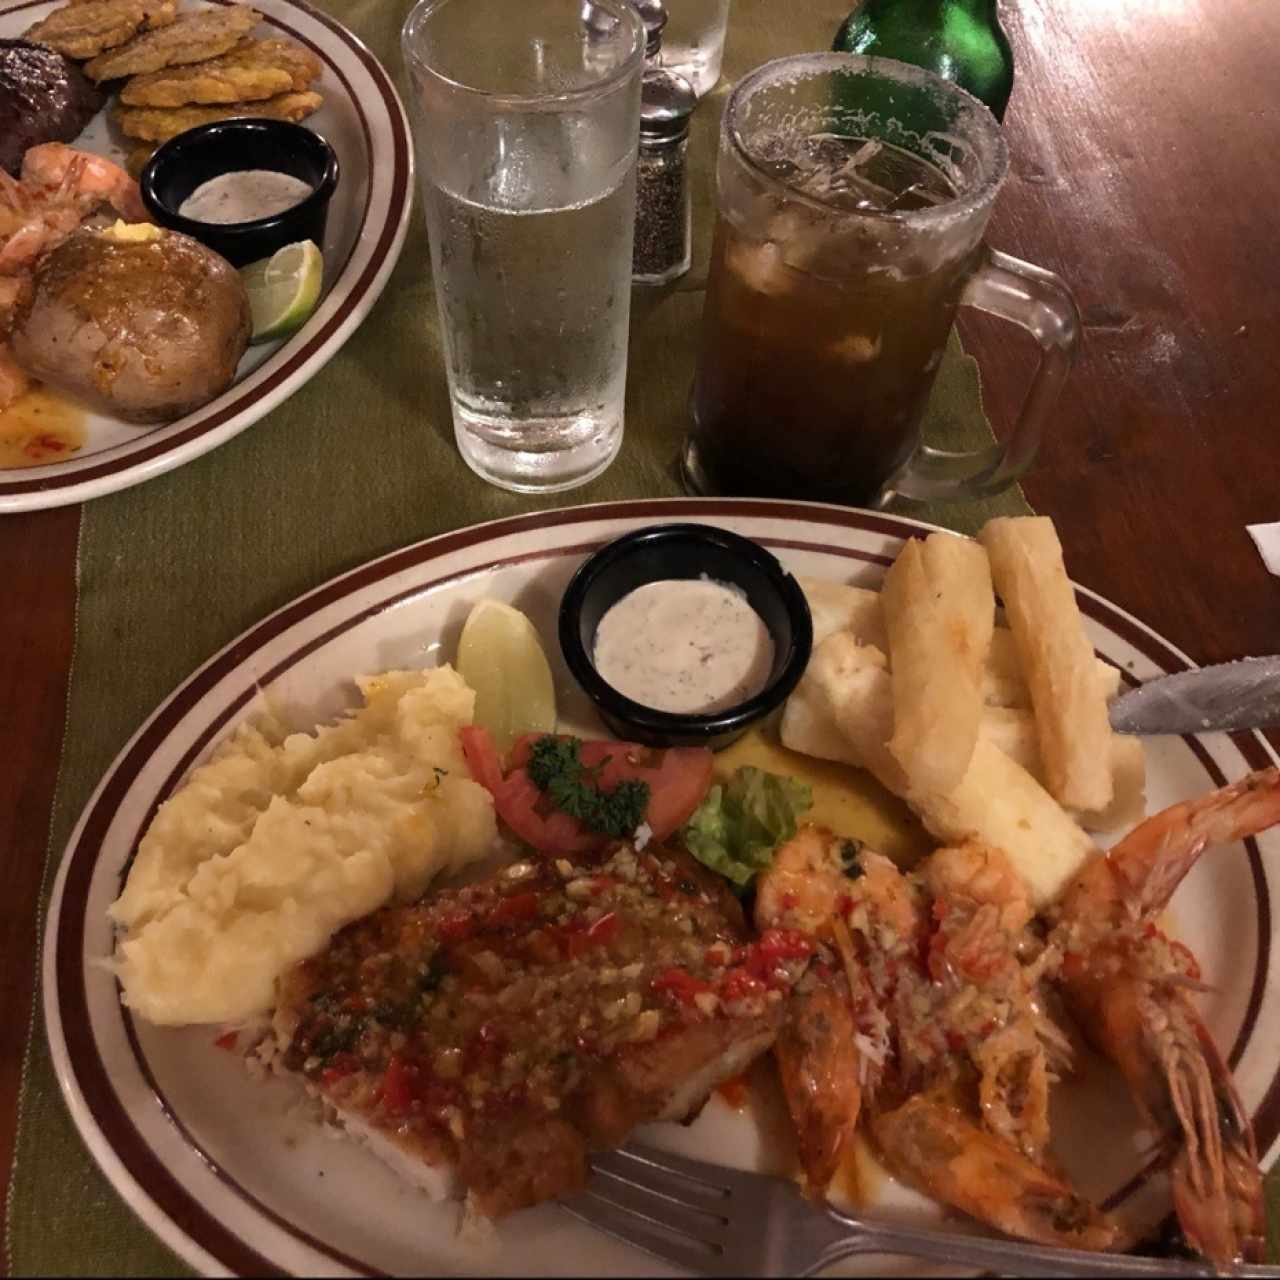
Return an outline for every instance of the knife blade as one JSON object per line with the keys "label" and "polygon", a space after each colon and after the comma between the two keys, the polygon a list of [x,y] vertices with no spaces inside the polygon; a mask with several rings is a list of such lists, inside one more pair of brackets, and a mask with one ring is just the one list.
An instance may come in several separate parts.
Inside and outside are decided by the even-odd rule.
{"label": "knife blade", "polygon": [[1273,655],[1239,660],[1156,678],[1116,698],[1109,706],[1111,727],[1119,733],[1148,735],[1229,732],[1280,727],[1280,656]]}

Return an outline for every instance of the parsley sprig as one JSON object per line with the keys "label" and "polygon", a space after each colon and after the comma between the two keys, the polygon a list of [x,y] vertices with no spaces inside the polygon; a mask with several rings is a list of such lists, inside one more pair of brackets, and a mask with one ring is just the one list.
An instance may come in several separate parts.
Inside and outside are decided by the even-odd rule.
{"label": "parsley sprig", "polygon": [[580,760],[580,739],[546,735],[533,744],[527,767],[528,776],[559,810],[578,820],[589,829],[616,838],[632,835],[642,823],[649,804],[650,788],[647,782],[633,779],[623,780],[607,791],[600,788],[597,780],[599,772],[608,762],[608,757],[594,768],[589,768]]}

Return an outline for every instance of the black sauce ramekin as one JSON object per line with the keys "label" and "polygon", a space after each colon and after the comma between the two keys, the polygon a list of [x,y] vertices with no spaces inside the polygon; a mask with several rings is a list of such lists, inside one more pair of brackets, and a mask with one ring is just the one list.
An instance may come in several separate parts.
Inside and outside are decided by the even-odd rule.
{"label": "black sauce ramekin", "polygon": [[[149,213],[159,224],[195,238],[239,268],[269,257],[283,246],[309,239],[322,249],[329,204],[340,177],[339,161],[330,144],[316,132],[289,121],[245,117],[212,122],[178,134],[161,145],[144,165],[139,181],[142,198]],[[313,191],[296,205],[276,215],[243,223],[215,224],[183,217],[177,209],[204,182],[227,173],[264,168],[288,174],[309,184]]]}
{"label": "black sauce ramekin", "polygon": [[[615,735],[652,746],[706,746],[717,750],[729,744],[786,700],[802,676],[812,649],[812,618],[800,585],[775,557],[756,542],[722,528],[696,524],[672,524],[643,528],[613,541],[587,559],[574,575],[560,603],[559,641],[568,668],[594,704],[603,721]],[[708,714],[674,713],[647,707],[621,694],[600,675],[592,656],[596,631],[606,611],[626,594],[649,582],[672,579],[696,579],[704,577],[739,588],[767,628],[774,642],[774,659],[766,685],[750,698],[734,706]]]}

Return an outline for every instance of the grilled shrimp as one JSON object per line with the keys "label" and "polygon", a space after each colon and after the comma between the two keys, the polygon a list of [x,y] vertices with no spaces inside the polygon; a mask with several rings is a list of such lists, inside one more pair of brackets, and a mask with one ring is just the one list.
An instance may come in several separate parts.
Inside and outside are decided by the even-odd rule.
{"label": "grilled shrimp", "polygon": [[810,1194],[824,1194],[867,1101],[879,1086],[890,1056],[890,1006],[894,998],[899,965],[915,962],[924,917],[918,892],[889,859],[811,824],[776,851],[771,867],[758,881],[755,916],[758,928],[798,929],[820,942],[818,953],[789,1003],[787,1020],[773,1051],[797,1137],[800,1160]]}
{"label": "grilled shrimp", "polygon": [[1010,1235],[1050,1245],[1103,1251],[1117,1244],[1117,1228],[1062,1177],[1021,1153],[1016,1147],[983,1129],[944,1089],[914,1096],[893,1110],[872,1115],[871,1134],[892,1171],[932,1197]]}
{"label": "grilled shrimp", "polygon": [[[1024,1146],[1042,1154],[1043,1139],[1030,1118],[1035,1108],[1014,1102],[1012,1063],[1045,1061],[1016,950],[1031,914],[1020,882],[1001,855],[976,845],[943,851],[910,878],[882,856],[809,826],[775,854],[775,862],[758,887],[757,925],[803,929],[820,940],[833,964],[817,960],[792,997],[790,1023],[774,1047],[809,1189],[821,1195],[861,1113],[888,1165],[917,1188],[1004,1231],[1048,1243],[1101,1249],[1114,1242],[1115,1228],[1043,1161],[1024,1154]],[[1003,1109],[981,1106],[984,1074],[993,1078],[985,1097],[1004,1094]],[[927,889],[935,890],[935,928],[928,912]],[[1010,1045],[1016,1033],[1028,1042],[1020,1057]],[[998,1016],[1005,1039],[985,1024]],[[995,1117],[1008,1116],[1003,1133]]]}
{"label": "grilled shrimp", "polygon": [[5,174],[0,179],[0,276],[13,277],[32,270],[41,254],[67,236],[81,224],[87,210],[82,210],[75,194],[82,166],[69,165],[56,185],[48,186],[41,182],[16,181]]}
{"label": "grilled shrimp", "polygon": [[911,877],[932,900],[930,919],[917,939],[918,964],[900,971],[891,1018],[897,1055],[878,1104],[870,1108],[869,1128],[883,1159],[896,1174],[925,1193],[1013,1236],[1066,1247],[1107,1250],[1118,1242],[1118,1228],[1075,1189],[1048,1159],[1048,1088],[1069,1054],[1068,1040],[1042,1010],[1038,997],[1040,979],[1055,957],[1028,932],[1034,912],[1020,878],[1002,851],[972,841],[935,851]]}
{"label": "grilled shrimp", "polygon": [[136,183],[122,168],[106,158],[82,151],[57,142],[50,142],[29,149],[24,156],[21,173],[21,185],[38,196],[74,201],[84,216],[100,204],[107,204],[124,219],[131,222],[150,221]]}
{"label": "grilled shrimp", "polygon": [[[17,280],[33,271],[40,257],[76,230],[83,220],[104,204],[131,221],[149,220],[136,183],[122,169],[105,159],[56,142],[33,147],[24,156],[21,180],[15,180],[0,170],[0,279]],[[18,284],[10,283],[0,294],[0,333],[7,327],[5,313],[16,300]]]}
{"label": "grilled shrimp", "polygon": [[1260,1256],[1266,1231],[1255,1140],[1225,1065],[1200,1020],[1188,993],[1199,986],[1199,970],[1186,948],[1165,938],[1153,921],[1206,847],[1240,840],[1280,822],[1280,769],[1269,768],[1195,801],[1177,804],[1142,823],[1108,852],[1091,861],[1069,886],[1057,908],[1052,942],[1063,951],[1061,985],[1070,1007],[1088,1038],[1120,1068],[1145,1122],[1162,1135],[1170,1156],[1174,1203],[1186,1240],[1220,1269]]}
{"label": "grilled shrimp", "polygon": [[843,1153],[856,1128],[861,1110],[864,1062],[857,1043],[858,1031],[844,983],[814,967],[801,981],[788,1003],[785,1019],[773,1047],[780,1080],[794,1126],[799,1160],[807,1191],[816,1198],[822,1197],[835,1175]]}
{"label": "grilled shrimp", "polygon": [[978,1075],[978,1105],[984,1126],[1034,1160],[1042,1160],[1050,1137],[1048,1107],[1050,1085],[1070,1063],[1070,1041],[1044,1010],[1039,979],[1057,961],[1056,953],[1039,945],[1027,928],[1035,914],[1023,882],[1002,850],[973,841],[937,850],[922,866],[918,875],[932,898],[935,927],[929,945],[927,963],[938,1007],[938,1021],[952,1049],[962,1048]]}
{"label": "grilled shrimp", "polygon": [[831,923],[848,888],[840,860],[842,846],[848,844],[850,851],[857,850],[853,842],[841,842],[826,829],[806,823],[791,840],[777,849],[769,869],[759,877],[756,887],[755,919],[758,928],[794,928],[816,938],[829,934]]}
{"label": "grilled shrimp", "polygon": [[826,961],[841,952],[839,913],[848,885],[840,861],[841,843],[825,830],[808,824],[775,853],[771,867],[758,881],[755,914],[757,928],[795,928],[823,943],[829,950],[811,966],[788,1002],[786,1018],[773,1049],[783,1091],[796,1133],[798,1154],[808,1193],[818,1198],[825,1193],[859,1118],[866,1067],[857,1046],[856,1000],[869,1001],[865,978],[850,955],[838,967]]}

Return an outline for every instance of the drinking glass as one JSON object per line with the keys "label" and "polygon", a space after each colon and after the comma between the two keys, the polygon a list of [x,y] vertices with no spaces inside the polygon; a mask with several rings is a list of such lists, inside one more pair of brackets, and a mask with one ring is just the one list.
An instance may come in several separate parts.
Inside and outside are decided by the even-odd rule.
{"label": "drinking glass", "polygon": [[[735,87],[723,116],[718,163],[718,216],[693,398],[694,425],[681,458],[687,485],[698,492],[792,497],[879,506],[895,493],[917,499],[959,499],[989,495],[1009,485],[1028,469],[1079,339],[1074,300],[1057,276],[986,247],[982,238],[1009,161],[996,119],[977,99],[933,74],[892,60],[835,53],[777,59],[757,69]],[[959,305],[990,311],[1030,331],[1041,348],[1040,362],[1018,420],[1007,441],[970,453],[947,453],[921,441],[921,419]]]}
{"label": "drinking glass", "polygon": [[663,67],[683,75],[690,83],[699,98],[709,92],[719,81],[729,12],[730,0],[665,0],[667,22],[663,30],[660,60]]}
{"label": "drinking glass", "polygon": [[606,469],[622,444],[643,27],[626,0],[421,0],[404,23],[402,46],[413,90],[417,149],[456,439],[467,465],[492,483],[516,491],[549,492],[582,484]]}

